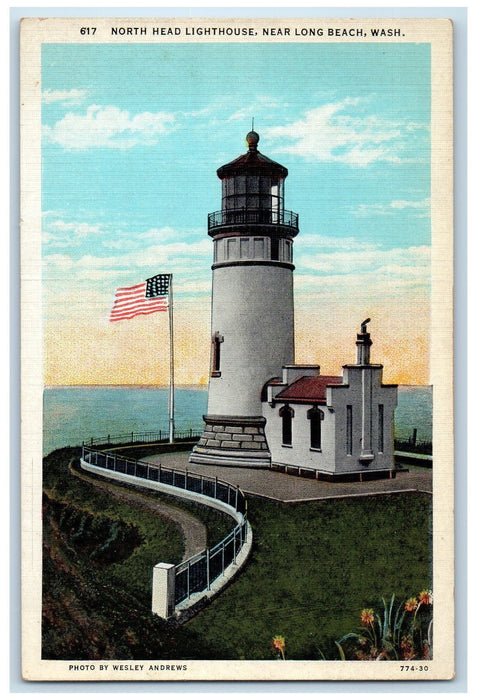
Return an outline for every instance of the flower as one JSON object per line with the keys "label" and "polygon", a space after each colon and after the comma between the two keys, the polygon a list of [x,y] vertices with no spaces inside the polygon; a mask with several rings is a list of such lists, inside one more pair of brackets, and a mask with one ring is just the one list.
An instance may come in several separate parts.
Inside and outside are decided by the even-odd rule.
{"label": "flower", "polygon": [[364,609],[361,613],[361,621],[363,625],[367,626],[371,626],[374,621],[374,611],[371,609]]}
{"label": "flower", "polygon": [[425,605],[431,605],[432,603],[432,593],[429,591],[424,590],[426,591],[422,591],[419,595],[419,600],[420,604]]}
{"label": "flower", "polygon": [[285,640],[283,636],[275,636],[272,641],[272,648],[280,653],[280,654],[283,660],[285,658],[284,653],[285,655]]}
{"label": "flower", "polygon": [[405,610],[409,612],[413,612],[417,609],[418,605],[418,601],[415,597],[407,600],[404,606]]}

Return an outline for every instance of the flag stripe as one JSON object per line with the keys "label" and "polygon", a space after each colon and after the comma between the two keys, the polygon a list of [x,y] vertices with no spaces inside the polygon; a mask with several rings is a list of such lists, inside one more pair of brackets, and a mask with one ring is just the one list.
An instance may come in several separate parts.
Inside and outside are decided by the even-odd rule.
{"label": "flag stripe", "polygon": [[[162,275],[142,283],[129,287],[121,287],[117,288],[113,307],[110,317],[110,321],[115,321],[132,318],[137,315],[144,315],[168,310],[168,298],[167,293],[157,294],[155,289],[159,289],[158,284],[164,276]],[[166,287],[162,286],[161,291]]]}
{"label": "flag stripe", "polygon": [[144,282],[137,285],[129,287],[119,287],[116,292],[116,294],[124,292],[130,293],[135,291],[134,290],[146,289],[146,283]]}
{"label": "flag stripe", "polygon": [[130,309],[116,310],[112,312],[110,317],[110,321],[120,320],[124,318],[132,318],[137,315],[143,314],[147,314],[164,311],[167,311],[167,305],[163,305],[161,306],[156,306],[148,308],[146,307],[139,307]]}
{"label": "flag stripe", "polygon": [[157,298],[156,303],[145,304],[138,302],[131,304],[123,304],[114,307],[111,313],[114,314],[119,313],[123,311],[128,311],[137,310],[143,308],[147,309],[156,308],[167,309],[167,302]]}
{"label": "flag stripe", "polygon": [[145,297],[145,286],[143,286],[143,287],[137,290],[129,291],[119,291],[119,289],[116,293],[116,297],[121,298],[133,297],[137,297],[141,298]]}
{"label": "flag stripe", "polygon": [[161,311],[167,311],[167,307],[162,309],[153,309],[147,310],[143,309],[141,310],[128,313],[124,313],[120,315],[116,316],[110,318],[110,321],[114,322],[114,321],[130,319],[136,316],[141,315],[147,315]]}

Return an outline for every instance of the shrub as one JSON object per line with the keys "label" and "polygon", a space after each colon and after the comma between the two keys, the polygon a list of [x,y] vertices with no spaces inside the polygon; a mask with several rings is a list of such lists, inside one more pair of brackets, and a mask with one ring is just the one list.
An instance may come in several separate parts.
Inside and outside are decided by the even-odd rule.
{"label": "shrub", "polygon": [[345,635],[336,642],[341,660],[399,660],[428,659],[432,658],[432,594],[428,591],[422,591],[418,596],[409,598],[401,603],[398,607],[394,609],[395,595],[390,598],[389,605],[383,597],[383,608],[381,616],[372,609],[364,609],[361,613],[361,627],[358,633],[352,632]]}

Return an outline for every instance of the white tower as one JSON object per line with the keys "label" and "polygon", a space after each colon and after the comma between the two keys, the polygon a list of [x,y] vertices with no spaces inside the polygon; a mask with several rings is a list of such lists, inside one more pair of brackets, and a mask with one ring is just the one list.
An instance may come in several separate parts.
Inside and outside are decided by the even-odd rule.
{"label": "white tower", "polygon": [[264,431],[265,420],[262,415],[261,390],[265,383],[281,373],[281,367],[294,363],[293,238],[298,234],[298,215],[284,209],[284,182],[288,172],[286,168],[264,156],[257,149],[259,135],[252,131],[247,134],[248,152],[218,169],[217,173],[222,183],[222,209],[208,215],[208,232],[214,242],[212,305],[211,369],[205,431],[190,457],[190,462],[237,466],[269,467],[270,457]]}

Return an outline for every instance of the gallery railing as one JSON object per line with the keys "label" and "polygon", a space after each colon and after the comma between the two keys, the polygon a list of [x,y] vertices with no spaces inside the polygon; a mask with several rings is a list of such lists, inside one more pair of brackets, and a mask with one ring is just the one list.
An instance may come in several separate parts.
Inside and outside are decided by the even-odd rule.
{"label": "gallery railing", "polygon": [[210,232],[214,228],[231,225],[246,225],[250,224],[277,225],[286,226],[298,232],[298,214],[288,210],[281,210],[270,208],[258,208],[254,209],[246,207],[220,210],[208,214],[208,229]]}
{"label": "gallery railing", "polygon": [[248,527],[246,516],[247,505],[245,497],[240,488],[222,480],[187,471],[183,471],[122,456],[113,452],[97,451],[83,444],[82,453],[82,460],[90,465],[128,476],[174,487],[191,493],[203,495],[226,504],[242,517],[236,518],[240,521],[225,538],[213,547],[205,550],[181,563],[175,567],[175,592],[174,596],[176,605],[186,600],[195,593],[208,590],[213,582],[223,575],[228,566],[234,563],[247,539]]}

